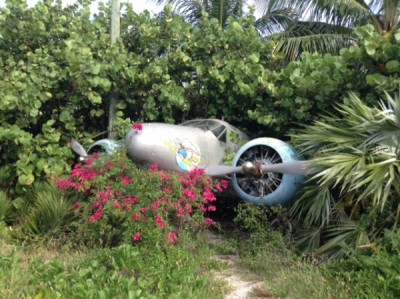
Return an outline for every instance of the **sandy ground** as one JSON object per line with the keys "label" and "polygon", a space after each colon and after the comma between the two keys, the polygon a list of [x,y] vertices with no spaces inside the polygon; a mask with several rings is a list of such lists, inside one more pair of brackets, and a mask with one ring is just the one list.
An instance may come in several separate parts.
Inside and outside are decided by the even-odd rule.
{"label": "sandy ground", "polygon": [[227,267],[220,271],[215,273],[215,277],[224,281],[228,284],[229,292],[226,294],[225,299],[238,299],[253,298],[253,299],[260,298],[271,298],[273,297],[257,296],[257,290],[263,290],[264,286],[264,282],[260,280],[253,276],[253,277],[237,266],[237,261],[239,258],[238,256],[230,255],[220,255],[215,257],[218,260],[222,261],[227,262]]}
{"label": "sandy ground", "polygon": [[[226,267],[224,269],[214,273],[216,278],[226,282],[229,290],[224,299],[276,299],[278,298],[268,295],[268,289],[266,289],[265,284],[260,278],[239,266],[238,262],[240,258],[238,255],[218,255],[213,258],[219,261],[226,263]],[[224,242],[222,237],[211,233],[210,237],[210,241],[215,244],[223,244]]]}

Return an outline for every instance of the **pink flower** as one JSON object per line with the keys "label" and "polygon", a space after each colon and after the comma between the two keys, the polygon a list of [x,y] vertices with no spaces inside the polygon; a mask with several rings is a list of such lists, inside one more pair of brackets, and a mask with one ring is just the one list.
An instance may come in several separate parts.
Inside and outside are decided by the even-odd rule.
{"label": "pink flower", "polygon": [[215,188],[220,192],[221,192],[227,189],[228,185],[228,181],[224,180],[221,180],[219,183],[215,184]]}
{"label": "pink flower", "polygon": [[72,209],[74,211],[80,208],[80,203],[77,202],[73,204]]}
{"label": "pink flower", "polygon": [[132,237],[134,242],[139,242],[141,238],[141,234],[138,232],[137,232],[132,236],[134,237]]}
{"label": "pink flower", "polygon": [[124,199],[123,204],[126,206],[131,204],[135,205],[134,204],[138,203],[139,199],[137,197],[133,198],[128,197]]}
{"label": "pink flower", "polygon": [[98,221],[102,219],[103,212],[102,209],[98,209],[94,215],[93,215],[95,219],[96,220]]}
{"label": "pink flower", "polygon": [[92,223],[96,221],[95,217],[93,216],[92,215],[89,219],[89,223],[90,222]]}
{"label": "pink flower", "polygon": [[166,188],[162,189],[163,192],[167,194],[171,194],[172,192],[172,190],[168,188]]}
{"label": "pink flower", "polygon": [[197,197],[196,193],[193,190],[185,189],[184,188],[183,192],[187,199],[191,200],[195,200]]}
{"label": "pink flower", "polygon": [[130,217],[131,220],[133,221],[137,221],[141,218],[140,217],[139,213],[134,213],[136,214],[132,214]]}
{"label": "pink flower", "polygon": [[209,187],[205,187],[205,190],[202,195],[203,195],[204,201],[208,203],[216,201],[216,198],[212,191],[211,191]]}
{"label": "pink flower", "polygon": [[141,210],[141,211],[144,215],[148,210],[148,208],[146,207],[142,207]]}
{"label": "pink flower", "polygon": [[193,209],[191,205],[187,203],[186,205],[185,203],[185,208],[188,213],[191,214],[193,211]]}
{"label": "pink flower", "polygon": [[211,204],[208,208],[208,212],[209,211],[211,212],[216,211],[216,207],[212,205]]}
{"label": "pink flower", "polygon": [[97,207],[101,206],[101,203],[98,201],[96,201],[92,203],[93,207]]}
{"label": "pink flower", "polygon": [[210,218],[207,218],[206,219],[205,218],[206,222],[207,225],[211,225],[215,222]]}
{"label": "pink flower", "polygon": [[155,171],[158,170],[158,164],[155,163],[149,166],[151,167],[149,168],[151,171]]}
{"label": "pink flower", "polygon": [[120,209],[121,207],[121,206],[118,202],[114,202],[114,208],[116,209]]}
{"label": "pink flower", "polygon": [[166,225],[160,215],[156,215],[155,217],[154,215],[154,220],[157,225],[162,229],[166,228]]}
{"label": "pink flower", "polygon": [[177,240],[177,237],[175,233],[173,232],[169,232],[168,235],[168,239],[170,243],[175,244],[176,244]]}
{"label": "pink flower", "polygon": [[114,196],[114,193],[111,187],[107,187],[106,190],[102,191],[100,191],[97,195],[101,200],[102,203],[105,204],[110,200],[110,198]]}
{"label": "pink flower", "polygon": [[109,161],[106,163],[106,169],[109,170],[113,168],[114,164],[113,162]]}
{"label": "pink flower", "polygon": [[191,180],[198,180],[204,175],[205,171],[205,170],[200,168],[196,168],[192,170],[191,170],[188,175]]}
{"label": "pink flower", "polygon": [[224,189],[228,189],[227,188],[229,184],[230,183],[226,180],[221,180],[220,183]]}
{"label": "pink flower", "polygon": [[132,181],[131,178],[127,177],[123,177],[122,179],[122,183],[123,185],[127,185]]}
{"label": "pink flower", "polygon": [[161,180],[165,181],[170,179],[170,177],[167,173],[163,172],[159,172],[159,173]]}
{"label": "pink flower", "polygon": [[160,201],[155,201],[152,205],[152,210],[156,211],[159,207],[161,203]]}
{"label": "pink flower", "polygon": [[132,125],[132,129],[136,131],[136,133],[137,133],[143,130],[143,125],[139,123],[137,125],[136,123]]}
{"label": "pink flower", "polygon": [[181,209],[179,209],[177,214],[176,215],[177,218],[179,218],[185,214],[185,210]]}
{"label": "pink flower", "polygon": [[207,210],[203,204],[200,204],[199,208],[203,213],[207,212]]}

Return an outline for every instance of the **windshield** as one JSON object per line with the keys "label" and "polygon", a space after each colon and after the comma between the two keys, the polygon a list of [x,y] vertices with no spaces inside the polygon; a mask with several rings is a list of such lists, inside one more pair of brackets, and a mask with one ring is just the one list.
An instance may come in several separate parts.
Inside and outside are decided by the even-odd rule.
{"label": "windshield", "polygon": [[202,119],[198,120],[193,120],[187,121],[181,124],[182,126],[186,126],[198,128],[204,131],[210,131],[221,141],[226,142],[226,133],[227,129],[225,124],[221,121],[210,119]]}

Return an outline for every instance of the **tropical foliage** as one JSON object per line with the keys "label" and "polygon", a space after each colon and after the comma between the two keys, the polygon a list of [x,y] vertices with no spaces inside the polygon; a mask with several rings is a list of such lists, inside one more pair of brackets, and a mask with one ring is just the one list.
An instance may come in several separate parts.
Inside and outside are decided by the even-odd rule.
{"label": "tropical foliage", "polygon": [[66,198],[74,202],[72,209],[77,219],[72,225],[76,230],[71,227],[74,242],[88,245],[114,246],[124,243],[139,243],[153,244],[163,242],[170,244],[176,244],[179,240],[179,236],[187,227],[202,228],[211,226],[214,221],[206,216],[216,210],[215,202],[216,198],[214,191],[224,191],[227,187],[228,181],[214,182],[200,170],[195,169],[187,175],[170,174],[163,171],[158,171],[156,164],[150,166],[150,172],[141,170],[123,153],[115,153],[112,158],[108,156],[105,163],[105,157],[92,156],[84,165],[77,165],[68,179],[58,179],[57,185],[64,193]]}
{"label": "tropical foliage", "polygon": [[379,106],[368,107],[359,97],[351,93],[344,103],[338,106],[340,117],[329,115],[323,117],[312,125],[306,127],[297,134],[292,136],[293,140],[302,148],[305,155],[313,157],[312,161],[317,172],[310,180],[310,184],[305,190],[303,194],[295,203],[292,210],[295,217],[303,223],[304,235],[301,243],[309,249],[319,248],[317,253],[343,254],[364,248],[374,246],[374,241],[382,235],[385,229],[397,230],[399,225],[400,209],[398,198],[400,190],[399,182],[400,118],[400,98],[397,94],[393,97],[386,93],[386,101],[381,101]]}
{"label": "tropical foliage", "polygon": [[307,123],[322,111],[329,111],[349,90],[358,91],[368,102],[377,99],[384,89],[391,91],[398,85],[399,67],[398,32],[392,42],[368,27],[358,29],[357,34],[363,43],[345,50],[338,56],[304,55],[302,59],[285,65],[273,52],[275,44],[260,39],[252,17],[238,19],[230,18],[228,27],[224,31],[216,20],[203,15],[201,28],[194,28],[181,17],[174,17],[171,11],[166,10],[163,19],[151,18],[149,14],[136,15],[128,6],[122,19],[121,40],[111,46],[109,36],[109,9],[102,6],[97,16],[91,19],[88,5],[65,7],[43,3],[31,8],[18,1],[9,0],[0,17],[1,95],[0,115],[3,122],[0,127],[1,185],[5,188],[17,185],[20,192],[24,186],[31,185],[36,178],[56,176],[69,169],[74,159],[67,143],[72,138],[77,138],[87,145],[107,130],[107,123],[109,99],[118,90],[116,130],[121,138],[132,120],[174,122],[197,117],[211,117],[222,118],[258,136],[269,135],[281,137],[299,123]]}
{"label": "tropical foliage", "polygon": [[[355,28],[369,24],[373,25],[376,31],[387,39],[392,40],[399,23],[399,1],[395,0],[361,1],[338,1],[326,0],[322,1],[312,0],[297,0],[293,1],[279,0],[255,0],[257,16],[255,24],[261,34],[269,39],[273,39],[277,41],[275,53],[284,53],[285,57],[291,60],[298,59],[303,52],[311,52],[338,54],[340,49],[355,44],[358,40],[353,34]],[[219,20],[219,24],[225,27],[229,16],[243,17],[243,7],[249,5],[249,1],[233,1],[226,0],[204,1],[160,0],[152,0],[160,5],[167,3],[173,4],[176,11],[183,14],[190,23],[198,25],[203,12]]]}
{"label": "tropical foliage", "polygon": [[[229,26],[228,19],[231,17],[243,17],[254,12],[253,8],[249,7],[249,1],[237,0],[213,0],[193,1],[171,0],[148,0],[151,2],[157,3],[158,5],[171,4],[174,10],[178,13],[184,15],[186,20],[195,26],[201,25],[200,21],[204,13],[211,18],[217,19],[220,26],[225,27]],[[298,18],[298,14],[291,8],[286,1],[277,1],[273,0],[263,4],[258,8],[261,15],[257,20],[254,20],[254,24],[261,34],[272,34],[286,29],[288,25]]]}
{"label": "tropical foliage", "polygon": [[220,26],[225,27],[228,23],[228,17],[234,16],[238,17],[242,17],[244,13],[243,10],[245,1],[241,0],[235,0],[231,1],[223,0],[204,0],[200,1],[192,0],[187,1],[175,0],[156,0],[152,1],[159,5],[168,3],[171,4],[176,11],[184,15],[186,20],[195,26],[199,25],[199,23],[203,13],[205,12],[211,17],[217,19]]}
{"label": "tropical foliage", "polygon": [[[399,0],[384,0],[364,1],[342,0],[338,1],[326,0],[296,0],[294,1],[289,1],[289,5],[294,11],[299,12],[301,16],[288,25],[282,33],[278,34],[277,38],[278,42],[276,47],[276,51],[285,53],[286,57],[293,59],[298,58],[300,53],[305,51],[323,53],[338,53],[341,48],[354,44],[358,41],[353,32],[356,27],[364,26],[368,24],[373,25],[376,31],[387,39],[392,40],[399,24]],[[272,1],[261,0],[255,1],[261,5],[267,5]]]}

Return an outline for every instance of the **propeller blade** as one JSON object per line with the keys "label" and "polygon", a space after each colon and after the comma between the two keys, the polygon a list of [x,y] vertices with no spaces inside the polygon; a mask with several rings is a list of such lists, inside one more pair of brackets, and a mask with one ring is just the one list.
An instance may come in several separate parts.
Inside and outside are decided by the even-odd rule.
{"label": "propeller blade", "polygon": [[217,166],[210,166],[206,168],[205,169],[206,174],[210,176],[213,176],[218,177],[232,174],[237,173],[241,173],[242,171],[242,167],[240,166],[234,167],[236,166],[215,165]]}
{"label": "propeller blade", "polygon": [[70,143],[72,150],[77,154],[82,157],[87,157],[88,155],[84,148],[83,147],[79,142],[74,139],[72,139]]}
{"label": "propeller blade", "polygon": [[305,175],[310,174],[313,172],[309,161],[293,161],[291,162],[280,163],[276,164],[264,165],[263,164],[261,168],[264,173],[267,172],[273,172],[287,174],[301,174]]}
{"label": "propeller blade", "polygon": [[[312,174],[314,171],[312,169],[309,161],[293,161],[289,162],[281,163],[276,164],[260,165],[262,173],[271,172],[281,173],[286,174],[298,174],[305,175]],[[255,165],[249,162],[245,162],[251,165],[233,166],[218,165],[207,167],[204,172],[210,176],[219,177],[236,173],[244,173],[250,175],[256,169]]]}

